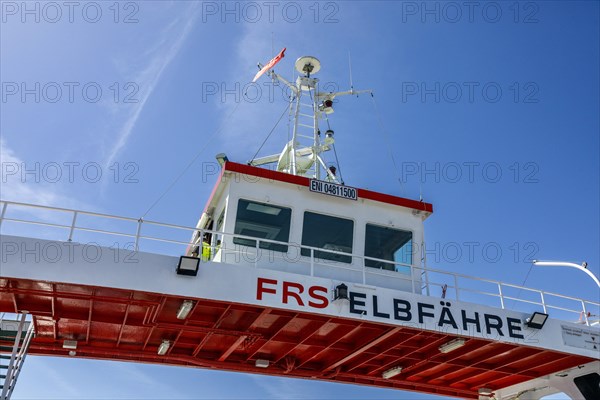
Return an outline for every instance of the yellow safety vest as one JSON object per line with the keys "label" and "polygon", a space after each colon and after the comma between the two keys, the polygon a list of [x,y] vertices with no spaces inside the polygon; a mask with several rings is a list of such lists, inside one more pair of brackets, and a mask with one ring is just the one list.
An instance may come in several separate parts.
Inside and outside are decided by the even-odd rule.
{"label": "yellow safety vest", "polygon": [[202,258],[201,256],[202,261],[206,262],[210,260],[211,252],[211,248],[209,243],[203,242],[202,247]]}

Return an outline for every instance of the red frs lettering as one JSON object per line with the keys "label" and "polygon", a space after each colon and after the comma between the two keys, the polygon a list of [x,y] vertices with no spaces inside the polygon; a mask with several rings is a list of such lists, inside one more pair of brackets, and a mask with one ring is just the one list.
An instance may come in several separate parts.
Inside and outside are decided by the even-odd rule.
{"label": "red frs lettering", "polygon": [[327,296],[328,292],[327,288],[320,286],[310,286],[306,292],[305,287],[300,283],[284,281],[279,282],[273,279],[257,278],[257,292],[256,296],[257,300],[263,300],[263,297],[267,294],[277,295],[279,292],[281,295],[281,301],[283,304],[294,303],[302,307],[308,306],[319,309],[325,308],[329,305],[329,300]]}

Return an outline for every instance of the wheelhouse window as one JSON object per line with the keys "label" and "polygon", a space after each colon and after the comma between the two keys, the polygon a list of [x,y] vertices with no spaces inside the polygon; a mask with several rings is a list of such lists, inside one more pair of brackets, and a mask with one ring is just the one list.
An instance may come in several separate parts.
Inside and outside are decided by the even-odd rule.
{"label": "wheelhouse window", "polygon": [[[352,253],[353,233],[353,221],[336,217],[324,215],[306,211],[304,215],[302,238],[302,245],[320,248],[326,250],[330,250],[338,252]],[[334,253],[329,251],[323,251],[315,250],[314,253],[315,258],[347,263],[352,263],[352,257]],[[301,255],[306,256],[310,256],[311,252],[309,249],[302,247],[301,251]]]}
{"label": "wheelhouse window", "polygon": [[[288,242],[289,238],[291,214],[291,209],[247,200],[239,199],[238,204],[234,233],[239,235],[284,242]],[[259,247],[263,249],[267,249],[279,252],[287,252],[289,246],[282,244],[259,241]],[[233,242],[241,245],[255,247],[257,242],[251,239],[234,237]]]}
{"label": "wheelhouse window", "polygon": [[365,266],[368,267],[400,272],[405,273],[410,273],[410,265],[412,265],[412,232],[369,224],[366,224],[365,252],[365,256],[389,261],[393,263],[387,263],[383,261],[365,259]]}

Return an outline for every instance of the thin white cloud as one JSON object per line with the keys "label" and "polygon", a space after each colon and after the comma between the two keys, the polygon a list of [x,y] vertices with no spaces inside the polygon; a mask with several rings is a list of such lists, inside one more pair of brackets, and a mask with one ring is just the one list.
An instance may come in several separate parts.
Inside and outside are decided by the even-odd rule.
{"label": "thin white cloud", "polygon": [[59,185],[54,184],[32,183],[27,182],[36,180],[31,176],[23,177],[22,172],[23,168],[28,168],[33,169],[31,165],[28,166],[9,146],[4,138],[0,138],[0,160],[2,160],[2,166],[1,189],[0,198],[3,200],[66,207],[73,206],[75,202],[60,193]]}
{"label": "thin white cloud", "polygon": [[[151,58],[146,67],[139,71],[133,81],[137,83],[140,87],[145,89],[139,102],[134,105],[120,128],[114,143],[108,154],[105,165],[111,165],[118,153],[124,149],[147,102],[160,80],[163,73],[180,51],[185,41],[195,25],[198,13],[198,3],[192,3],[178,18],[174,20],[164,28],[160,35],[162,39],[145,53]],[[177,33],[173,34],[171,32],[179,27],[181,27]]]}

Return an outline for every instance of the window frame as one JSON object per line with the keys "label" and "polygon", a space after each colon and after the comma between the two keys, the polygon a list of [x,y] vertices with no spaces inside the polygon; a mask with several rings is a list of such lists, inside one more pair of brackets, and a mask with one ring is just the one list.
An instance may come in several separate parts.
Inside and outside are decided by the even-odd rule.
{"label": "window frame", "polygon": [[[348,253],[342,252],[348,255],[346,256],[336,254],[327,249],[315,250],[313,254],[315,259],[324,262],[332,261],[347,264],[353,264],[355,252],[357,245],[356,240],[357,222],[355,218],[350,218],[314,210],[315,209],[304,209],[302,215],[302,230],[300,236],[300,256],[310,258],[311,248],[303,249],[307,246],[312,247],[317,247],[303,244],[305,214],[308,212],[314,214],[350,221],[352,222],[352,232],[351,251]],[[350,261],[344,261],[336,259],[323,257],[321,253],[329,254],[333,257],[348,257]],[[303,254],[303,252],[308,252],[308,254]]]}
{"label": "window frame", "polygon": [[366,256],[367,225],[372,225],[377,227],[397,230],[401,231],[410,232],[411,236],[412,246],[411,256],[411,260],[410,264],[406,265],[402,263],[401,267],[410,268],[410,270],[405,272],[396,270],[397,265],[400,262],[385,260],[390,264],[395,266],[394,271],[387,270],[380,268],[366,266],[367,259],[365,258],[362,264],[364,268],[370,268],[374,270],[385,271],[397,273],[407,274],[411,274],[414,266],[414,248],[415,232],[413,229],[405,228],[401,226],[397,226],[387,223],[375,222],[371,220],[369,221],[365,221],[364,226],[363,257],[376,258],[377,257]]}
{"label": "window frame", "polygon": [[[289,253],[289,247],[293,245],[290,240],[293,232],[294,207],[281,205],[274,203],[249,197],[238,197],[235,200],[236,207],[234,212],[232,209],[233,217],[232,242],[233,244],[242,246],[256,248],[256,241],[258,241],[260,249],[273,251],[281,253]],[[279,208],[284,210],[289,209],[290,210],[289,229],[287,241],[280,242],[275,240],[274,241],[278,243],[268,242],[264,242],[265,239],[257,237],[254,239],[237,238],[238,235],[247,236],[239,233],[235,233],[236,226],[238,219],[239,202],[243,201],[261,204]],[[255,245],[250,245],[242,243],[236,242],[236,239],[244,241],[254,241]],[[277,246],[285,247],[285,249],[278,250]],[[266,239],[268,240],[272,240],[274,239]]]}

